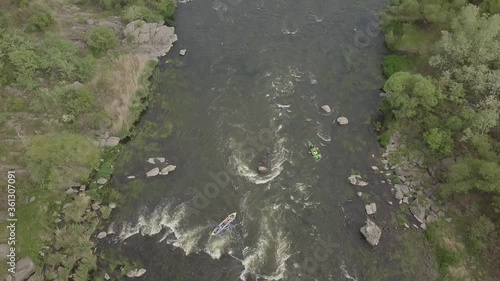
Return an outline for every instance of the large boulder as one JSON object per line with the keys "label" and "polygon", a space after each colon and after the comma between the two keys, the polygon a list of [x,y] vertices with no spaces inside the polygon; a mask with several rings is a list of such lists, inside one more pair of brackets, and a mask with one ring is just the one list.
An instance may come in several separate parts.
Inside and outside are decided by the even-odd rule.
{"label": "large boulder", "polygon": [[404,195],[408,194],[410,192],[410,188],[406,185],[402,184],[395,184],[395,186],[394,187],[396,191],[400,190]]}
{"label": "large boulder", "polygon": [[106,237],[107,235],[107,233],[103,231],[99,233],[98,233],[97,237],[98,239],[102,239]]}
{"label": "large boulder", "polygon": [[105,141],[104,146],[109,147],[113,147],[119,144],[120,140],[120,138],[118,137],[111,137],[109,138]]}
{"label": "large boulder", "polygon": [[425,215],[426,211],[425,207],[422,206],[417,204],[417,205],[412,206],[410,209],[410,211],[413,215],[419,222],[424,223],[425,221]]}
{"label": "large boulder", "polygon": [[20,259],[16,264],[16,272],[13,276],[13,280],[16,281],[24,281],[28,279],[35,271],[35,265],[32,260],[28,257],[27,257]]}
{"label": "large boulder", "polygon": [[410,169],[406,167],[397,167],[394,171],[396,175],[401,176],[407,177],[414,176],[414,172]]}
{"label": "large boulder", "polygon": [[360,231],[364,236],[365,237],[367,242],[372,246],[374,246],[378,245],[382,232],[380,228],[372,221],[368,219],[363,227],[361,227]]}

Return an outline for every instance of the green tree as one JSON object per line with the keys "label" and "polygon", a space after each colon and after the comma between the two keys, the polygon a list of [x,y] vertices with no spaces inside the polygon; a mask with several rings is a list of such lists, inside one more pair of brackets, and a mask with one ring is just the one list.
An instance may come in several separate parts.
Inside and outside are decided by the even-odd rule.
{"label": "green tree", "polygon": [[450,132],[446,131],[437,128],[433,128],[428,131],[423,133],[423,137],[429,147],[435,152],[441,155],[445,156],[451,154],[453,149],[453,140]]}
{"label": "green tree", "polygon": [[392,108],[397,119],[410,118],[420,114],[422,115],[429,111],[438,104],[443,97],[442,93],[437,87],[433,81],[418,74],[411,74],[407,72],[399,72],[392,75],[386,82],[383,88],[390,95],[387,99]]}
{"label": "green tree", "polygon": [[45,30],[46,28],[53,24],[53,18],[51,12],[38,5],[36,5],[33,9],[34,13],[28,18],[27,30],[30,31],[34,32],[41,31]]}
{"label": "green tree", "polygon": [[106,51],[115,48],[118,42],[117,36],[112,29],[103,26],[99,26],[94,28],[88,35],[87,43],[89,47],[98,52]]}

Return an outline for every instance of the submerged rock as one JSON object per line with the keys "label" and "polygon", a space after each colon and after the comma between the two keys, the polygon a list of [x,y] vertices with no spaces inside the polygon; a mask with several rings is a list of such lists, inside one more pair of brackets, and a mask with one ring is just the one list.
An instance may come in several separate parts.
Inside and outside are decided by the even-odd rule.
{"label": "submerged rock", "polygon": [[331,112],[331,107],[330,109],[329,105],[324,105],[322,106],[321,107],[321,108],[324,112],[329,113]]}
{"label": "submerged rock", "polygon": [[382,232],[380,228],[372,221],[368,219],[363,227],[361,227],[360,232],[363,234],[367,241],[371,246],[375,246],[378,245]]}
{"label": "submerged rock", "polygon": [[267,174],[268,172],[268,168],[267,168],[263,166],[259,166],[258,168],[258,172],[261,174]]}
{"label": "submerged rock", "polygon": [[338,117],[337,120],[338,124],[343,125],[349,124],[348,123],[348,119],[345,117]]}

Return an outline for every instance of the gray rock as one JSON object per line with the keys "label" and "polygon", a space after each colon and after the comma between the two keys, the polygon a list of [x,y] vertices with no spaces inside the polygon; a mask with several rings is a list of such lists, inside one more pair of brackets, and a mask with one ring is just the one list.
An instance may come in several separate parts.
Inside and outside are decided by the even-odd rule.
{"label": "gray rock", "polygon": [[407,177],[414,176],[414,172],[408,168],[406,167],[399,167],[394,170],[394,171],[398,176],[402,176]]}
{"label": "gray rock", "polygon": [[361,180],[361,176],[359,175],[350,175],[348,179],[351,184],[353,185],[360,186],[364,186],[368,185],[368,183],[364,181]]}
{"label": "gray rock", "polygon": [[401,190],[401,192],[405,195],[409,193],[410,191],[409,187],[407,185],[401,184],[395,184],[395,186],[394,186],[396,190]]}
{"label": "gray rock", "polygon": [[368,215],[375,214],[377,210],[376,204],[375,203],[371,203],[371,204],[365,206],[365,210]]}
{"label": "gray rock", "polygon": [[166,159],[163,157],[156,157],[156,161],[157,160],[162,163],[164,163]]}
{"label": "gray rock", "polygon": [[431,211],[427,216],[425,222],[426,220],[426,224],[430,224],[438,220],[438,216],[433,212]]}
{"label": "gray rock", "polygon": [[70,188],[66,190],[65,193],[66,194],[68,195],[76,193],[77,191],[72,188]]}
{"label": "gray rock", "polygon": [[116,204],[114,203],[109,203],[109,208],[113,209],[116,208]]}
{"label": "gray rock", "polygon": [[338,117],[337,120],[338,124],[343,125],[347,125],[348,123],[348,119],[345,117]]}
{"label": "gray rock", "polygon": [[79,192],[84,192],[86,189],[86,185],[81,185],[79,189],[81,191]]}
{"label": "gray rock", "polygon": [[139,277],[143,275],[146,271],[146,269],[142,268],[138,270],[136,274],[136,277]]}
{"label": "gray rock", "polygon": [[426,230],[426,224],[425,223],[421,223],[420,226],[423,230]]}
{"label": "gray rock", "polygon": [[10,247],[6,244],[0,244],[0,261],[3,260],[7,259],[7,255],[8,255],[10,251]]}
{"label": "gray rock", "polygon": [[407,197],[403,197],[402,202],[408,204],[409,202],[409,198]]}
{"label": "gray rock", "polygon": [[362,192],[357,192],[357,196],[362,196]]}
{"label": "gray rock", "polygon": [[411,212],[414,216],[419,222],[424,223],[425,221],[425,215],[426,209],[423,207],[419,205],[414,205],[416,206],[412,206],[410,209]]}
{"label": "gray rock", "polygon": [[97,211],[100,207],[99,203],[96,202],[91,205],[92,210]]}
{"label": "gray rock", "polygon": [[187,50],[185,49],[181,49],[179,53],[182,57],[183,56],[185,55]]}
{"label": "gray rock", "polygon": [[112,137],[108,138],[105,142],[104,146],[109,147],[113,147],[119,144],[120,140],[120,138],[118,137]]}
{"label": "gray rock", "polygon": [[16,281],[23,281],[29,278],[35,271],[35,265],[32,260],[28,257],[26,257],[19,260],[16,264],[16,272],[13,276],[13,280]]}
{"label": "gray rock", "polygon": [[146,173],[146,176],[149,177],[156,176],[158,175],[160,171],[159,168],[155,168]]}
{"label": "gray rock", "polygon": [[331,107],[330,109],[329,105],[324,105],[322,106],[321,107],[321,108],[324,112],[329,113],[331,113]]}
{"label": "gray rock", "polygon": [[36,197],[35,196],[31,196],[33,197],[30,197],[29,201],[30,203],[34,201],[35,201]]}
{"label": "gray rock", "polygon": [[127,179],[135,179],[135,176],[127,176]]}
{"label": "gray rock", "polygon": [[438,210],[438,217],[443,218],[445,216],[445,212],[444,212],[440,210],[439,212]]}
{"label": "gray rock", "polygon": [[106,273],[105,272],[104,279],[106,280],[110,280],[110,276]]}
{"label": "gray rock", "polygon": [[176,168],[176,166],[174,165],[167,165],[166,167],[161,170],[162,171],[158,173],[161,175],[168,175],[169,173],[170,172],[175,170]]}
{"label": "gray rock", "polygon": [[60,223],[62,220],[60,218],[56,218],[55,221],[55,223]]}
{"label": "gray rock", "polygon": [[98,184],[103,185],[107,183],[108,180],[104,178],[100,178],[96,181],[97,183]]}
{"label": "gray rock", "polygon": [[404,195],[401,190],[397,190],[395,196],[396,199],[399,200],[403,199]]}
{"label": "gray rock", "polygon": [[268,168],[267,168],[263,166],[259,166],[258,168],[258,172],[261,174],[267,174],[268,172]]}
{"label": "gray rock", "polygon": [[374,170],[374,171],[379,170],[377,166],[372,166],[371,169]]}
{"label": "gray rock", "polygon": [[106,237],[107,235],[107,233],[103,231],[104,232],[100,232],[97,236],[98,239],[102,239]]}
{"label": "gray rock", "polygon": [[439,207],[438,206],[433,204],[434,205],[431,205],[430,209],[435,212],[439,212]]}
{"label": "gray rock", "polygon": [[407,228],[411,227],[406,223],[404,223],[405,228],[409,229]]}
{"label": "gray rock", "polygon": [[368,219],[363,227],[361,227],[360,232],[363,234],[367,241],[371,246],[375,246],[378,245],[382,232],[381,230],[375,223]]}
{"label": "gray rock", "polygon": [[155,164],[155,158],[149,158],[147,161],[148,163]]}
{"label": "gray rock", "polygon": [[451,224],[452,220],[451,218],[445,218],[445,222],[446,220],[449,224],[450,222]]}

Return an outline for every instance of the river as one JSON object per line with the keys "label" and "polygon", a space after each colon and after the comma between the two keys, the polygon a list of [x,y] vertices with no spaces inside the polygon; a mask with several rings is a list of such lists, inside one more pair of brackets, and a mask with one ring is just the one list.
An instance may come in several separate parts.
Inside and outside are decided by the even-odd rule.
{"label": "river", "polygon": [[[417,266],[408,273],[398,251],[402,246],[396,235],[385,229],[391,226],[390,197],[390,187],[380,183],[384,177],[371,169],[380,153],[373,124],[382,84],[381,63],[384,54],[383,35],[377,30],[378,15],[388,1],[353,0],[269,1],[194,1],[179,3],[176,15],[176,30],[179,40],[169,54],[162,59],[152,79],[153,102],[138,125],[136,135],[125,146],[114,173],[113,185],[126,195],[126,202],[113,216],[113,246],[148,269],[142,280],[203,281],[250,279],[273,280],[428,280]],[[355,194],[361,190],[380,207],[373,220],[383,228],[381,243],[374,249],[365,242],[359,230],[366,220],[365,202]],[[154,167],[163,168],[167,163],[148,164],[149,157],[164,157],[177,168],[168,175],[128,180],[126,176],[143,174]],[[210,236],[211,230],[229,214],[237,211],[235,226],[219,237]],[[366,187],[354,187],[346,180],[353,171],[359,171],[370,184]],[[307,151],[304,143],[310,139],[320,148],[323,158],[316,162]],[[260,176],[255,170],[261,163],[268,166],[270,172]],[[348,117],[349,124],[341,127],[335,121],[338,116]],[[325,103],[333,109],[327,115],[320,108]],[[179,50],[186,48],[186,56],[178,56]]]}

